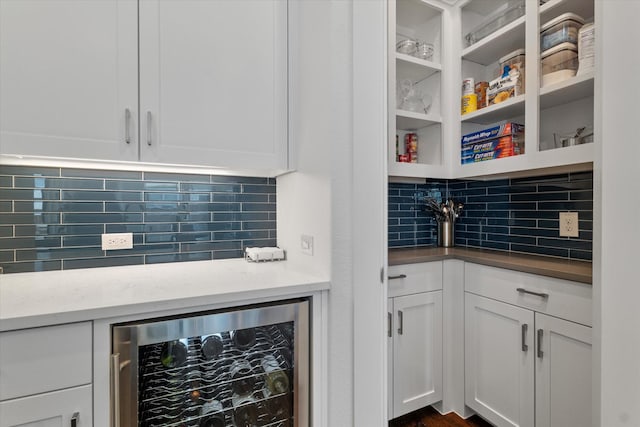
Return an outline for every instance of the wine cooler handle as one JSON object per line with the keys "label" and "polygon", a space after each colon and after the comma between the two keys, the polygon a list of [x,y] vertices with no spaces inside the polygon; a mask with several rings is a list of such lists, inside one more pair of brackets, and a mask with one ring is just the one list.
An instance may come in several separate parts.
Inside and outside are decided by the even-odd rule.
{"label": "wine cooler handle", "polygon": [[527,352],[528,350],[528,346],[526,343],[526,336],[528,328],[528,324],[522,324],[522,350],[523,352]]}
{"label": "wine cooler handle", "polygon": [[77,427],[77,425],[79,417],[79,412],[75,412],[72,416],[70,422],[71,427]]}
{"label": "wine cooler handle", "polygon": [[403,334],[403,312],[400,310],[398,310],[398,319],[399,323],[398,328],[398,334],[401,335]]}
{"label": "wine cooler handle", "polygon": [[388,333],[388,337],[392,337],[392,313],[390,312],[388,312]]}
{"label": "wine cooler handle", "polygon": [[112,382],[111,393],[112,417],[112,427],[120,427],[120,354],[116,353],[111,355],[111,368]]}
{"label": "wine cooler handle", "polygon": [[537,342],[538,340],[537,347],[537,354],[538,358],[542,359],[544,354],[542,350],[542,342],[544,330],[542,329],[538,329],[537,334]]}

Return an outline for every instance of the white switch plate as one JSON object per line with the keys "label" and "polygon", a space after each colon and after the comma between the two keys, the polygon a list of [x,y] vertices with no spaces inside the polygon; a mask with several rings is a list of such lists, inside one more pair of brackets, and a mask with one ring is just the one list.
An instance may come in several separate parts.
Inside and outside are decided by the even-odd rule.
{"label": "white switch plate", "polygon": [[301,235],[301,249],[302,253],[309,255],[313,255],[313,236],[305,235]]}
{"label": "white switch plate", "polygon": [[559,217],[560,226],[559,229],[559,233],[561,237],[579,237],[579,221],[578,212],[560,212]]}
{"label": "white switch plate", "polygon": [[107,234],[102,234],[102,250],[112,250],[129,249],[133,248],[133,237],[132,233],[111,233]]}

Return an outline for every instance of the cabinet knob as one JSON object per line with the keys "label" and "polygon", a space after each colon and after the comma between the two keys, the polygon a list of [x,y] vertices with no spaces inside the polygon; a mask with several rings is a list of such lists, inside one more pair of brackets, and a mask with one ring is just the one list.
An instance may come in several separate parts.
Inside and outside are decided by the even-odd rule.
{"label": "cabinet knob", "polygon": [[78,423],[79,416],[79,412],[75,412],[72,416],[70,422],[71,427],[77,427]]}

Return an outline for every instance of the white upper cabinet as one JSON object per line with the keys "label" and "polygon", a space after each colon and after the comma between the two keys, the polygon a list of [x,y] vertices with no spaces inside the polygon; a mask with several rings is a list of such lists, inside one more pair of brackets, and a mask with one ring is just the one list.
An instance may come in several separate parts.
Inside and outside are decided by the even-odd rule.
{"label": "white upper cabinet", "polygon": [[143,0],[39,1],[3,0],[0,4],[0,88],[1,116],[0,155],[155,163],[251,171],[259,175],[275,175],[288,169],[288,127],[287,0],[193,0]]}
{"label": "white upper cabinet", "polygon": [[177,0],[149,0],[140,2],[140,91],[141,129],[141,161],[150,162],[222,166],[250,169],[285,169],[287,164],[287,1],[242,0],[191,1]]}
{"label": "white upper cabinet", "polygon": [[[136,123],[138,99],[137,52],[137,3],[133,1],[95,0],[87,1],[55,0],[1,0],[0,5],[0,153],[5,154],[115,160],[136,160],[138,156]],[[130,111],[129,130],[126,129],[126,109]]]}

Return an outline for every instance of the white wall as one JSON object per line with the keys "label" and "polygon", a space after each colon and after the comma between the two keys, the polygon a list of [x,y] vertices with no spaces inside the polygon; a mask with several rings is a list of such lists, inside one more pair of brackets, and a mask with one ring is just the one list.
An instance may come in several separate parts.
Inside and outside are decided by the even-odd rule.
{"label": "white wall", "polygon": [[[352,210],[351,153],[351,107],[351,1],[305,0],[290,3],[290,138],[297,148],[293,159],[297,171],[280,177],[277,181],[278,210],[277,215],[278,244],[287,250],[289,263],[331,279],[331,289],[328,295],[328,327],[327,340],[328,376],[313,380],[327,382],[325,426],[353,426],[353,293],[351,275],[352,234],[349,222]],[[314,256],[303,254],[300,249],[300,234],[312,235],[314,239]]]}
{"label": "white wall", "polygon": [[597,0],[596,17],[600,23],[595,32],[600,56],[597,60],[601,73],[597,82],[596,95],[601,102],[596,102],[596,118],[601,112],[602,120],[596,126],[600,128],[601,154],[595,164],[595,196],[594,200],[595,218],[594,253],[595,339],[595,390],[600,394],[594,397],[595,409],[594,427],[640,426],[640,311],[638,307],[640,296],[639,260],[640,226],[638,215],[640,211],[640,181],[638,177],[640,146],[637,135],[640,92],[640,57],[636,43],[637,20],[640,15],[640,0]]}

